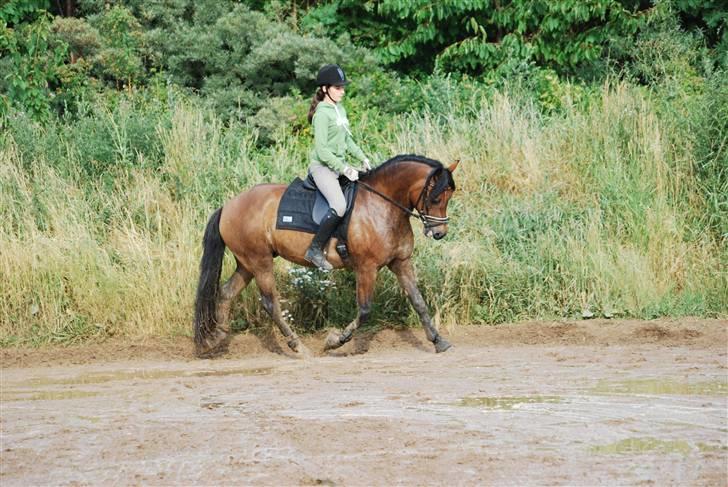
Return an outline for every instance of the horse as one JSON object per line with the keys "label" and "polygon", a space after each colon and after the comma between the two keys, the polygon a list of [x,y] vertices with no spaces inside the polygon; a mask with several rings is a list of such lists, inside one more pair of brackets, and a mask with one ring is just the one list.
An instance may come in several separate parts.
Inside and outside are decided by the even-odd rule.
{"label": "horse", "polygon": [[[438,353],[448,350],[452,345],[439,334],[430,317],[427,306],[416,283],[415,270],[411,259],[414,247],[414,236],[409,217],[416,216],[422,221],[424,236],[438,240],[444,238],[448,231],[447,205],[456,188],[452,175],[459,161],[445,168],[439,161],[418,155],[404,154],[392,158],[373,169],[360,173],[359,186],[350,218],[348,233],[348,258],[343,260],[334,250],[337,242],[334,237],[328,242],[326,252],[328,261],[337,269],[346,267],[354,271],[356,278],[357,317],[341,331],[332,329],[325,340],[324,351],[340,347],[350,340],[354,331],[368,321],[378,271],[385,266],[393,272],[418,315],[427,337]],[[301,266],[312,267],[304,257],[313,235],[297,231],[276,229],[277,212],[280,200],[287,186],[282,184],[260,184],[237,195],[215,211],[209,219],[204,233],[200,272],[195,305],[194,340],[198,357],[211,357],[226,350],[231,336],[227,325],[232,300],[255,278],[263,306],[284,336],[290,349],[300,358],[310,357],[311,353],[283,317],[274,281],[274,259],[278,256]],[[231,251],[238,265],[225,284],[220,285],[223,256],[226,247]]]}

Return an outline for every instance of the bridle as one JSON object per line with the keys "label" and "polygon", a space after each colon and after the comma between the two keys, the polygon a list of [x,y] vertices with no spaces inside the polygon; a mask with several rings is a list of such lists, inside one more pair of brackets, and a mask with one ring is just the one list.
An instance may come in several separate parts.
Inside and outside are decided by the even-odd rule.
{"label": "bridle", "polygon": [[[359,180],[360,181],[356,181],[369,191],[374,193],[396,206],[403,211],[409,216],[415,216],[421,221],[426,229],[435,227],[449,223],[449,217],[439,217],[433,216],[419,210],[418,206],[421,201],[423,201],[423,209],[427,212],[427,208],[424,202],[428,188],[428,184],[425,184],[414,205],[414,211],[408,208],[364,182]],[[429,174],[425,181],[427,182],[430,179]]]}

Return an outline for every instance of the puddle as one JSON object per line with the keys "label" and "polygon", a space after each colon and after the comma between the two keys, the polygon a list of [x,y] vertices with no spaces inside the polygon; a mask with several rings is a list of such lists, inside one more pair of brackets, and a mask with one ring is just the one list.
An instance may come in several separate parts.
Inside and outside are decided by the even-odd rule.
{"label": "puddle", "polygon": [[728,395],[728,382],[720,381],[689,383],[678,382],[670,380],[654,379],[642,379],[623,381],[614,383],[601,381],[590,391],[599,394],[650,394],[657,395],[661,394],[676,395]]}
{"label": "puddle", "polygon": [[142,370],[126,371],[106,373],[98,373],[83,375],[72,378],[55,379],[53,378],[33,378],[24,383],[24,385],[51,385],[74,384],[95,384],[114,381],[129,380],[147,380],[171,378],[204,377],[218,377],[234,375],[251,376],[271,374],[273,367],[265,368],[245,368],[214,370],[191,371],[173,370]]}
{"label": "puddle", "polygon": [[99,394],[98,392],[69,390],[71,391],[48,391],[38,392],[32,391],[20,392],[20,391],[10,394],[10,398],[3,395],[3,401],[28,401],[51,400],[58,400],[82,398],[95,396]]}
{"label": "puddle", "polygon": [[714,445],[703,443],[699,443],[696,445],[699,451],[704,453],[713,452],[728,451],[728,445]]}
{"label": "puddle", "polygon": [[557,396],[526,396],[524,397],[464,397],[456,405],[468,407],[478,407],[486,409],[495,409],[508,410],[520,408],[522,404],[561,403],[563,399]]}
{"label": "puddle", "polygon": [[101,418],[96,416],[78,416],[79,419],[91,422],[92,423],[97,424],[101,422]]}
{"label": "puddle", "polygon": [[688,442],[680,440],[674,441],[668,441],[651,438],[631,438],[605,445],[593,446],[590,451],[597,454],[614,454],[627,455],[645,453],[656,453],[663,454],[678,453],[684,455],[690,454],[691,448]]}

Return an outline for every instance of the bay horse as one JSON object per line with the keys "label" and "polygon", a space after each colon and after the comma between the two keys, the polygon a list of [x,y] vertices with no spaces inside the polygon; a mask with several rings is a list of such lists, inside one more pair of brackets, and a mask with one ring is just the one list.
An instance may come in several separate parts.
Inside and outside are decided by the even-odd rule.
{"label": "bay horse", "polygon": [[[357,328],[368,321],[377,273],[385,265],[394,273],[419,316],[427,337],[439,354],[452,346],[438,332],[431,319],[425,302],[418,288],[411,258],[415,240],[409,216],[417,216],[423,223],[425,236],[440,240],[448,231],[447,205],[456,187],[452,175],[459,162],[445,168],[439,161],[416,155],[398,155],[366,173],[361,173],[348,231],[348,259],[344,263],[335,250],[336,239],[332,238],[327,245],[327,259],[336,268],[348,267],[355,272],[358,315],[343,331],[333,330],[328,334],[323,350],[338,348],[348,342]],[[277,213],[280,200],[287,186],[280,184],[260,184],[236,196],[212,214],[206,226],[195,307],[194,337],[197,356],[204,357],[215,355],[227,347],[230,335],[227,325],[232,300],[255,278],[263,306],[286,339],[289,347],[300,357],[307,357],[311,354],[283,317],[274,281],[274,258],[279,256],[300,265],[311,267],[304,257],[313,235],[297,231],[276,229]],[[225,247],[231,251],[238,265],[231,277],[220,287],[220,278]]]}

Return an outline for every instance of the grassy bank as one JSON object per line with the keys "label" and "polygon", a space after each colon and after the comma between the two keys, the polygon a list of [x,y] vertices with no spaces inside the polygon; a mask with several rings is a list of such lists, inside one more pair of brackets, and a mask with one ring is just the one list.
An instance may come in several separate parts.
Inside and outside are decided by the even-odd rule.
{"label": "grassy bank", "polygon": [[[711,97],[707,86],[694,95],[666,98],[626,84],[605,85],[588,91],[564,90],[552,111],[518,95],[479,90],[443,92],[439,102],[409,115],[384,115],[353,98],[349,115],[362,146],[381,160],[399,153],[419,153],[447,162],[462,160],[455,176],[459,189],[449,208],[452,221],[449,237],[442,242],[425,241],[416,222],[416,263],[421,286],[433,311],[443,325],[581,316],[583,312],[620,317],[697,316],[728,316],[728,292],[726,236],[725,132],[718,127],[718,143],[705,133],[716,128],[703,122],[717,113],[704,110]],[[80,117],[40,127],[17,113],[6,119],[0,142],[0,278],[3,288],[0,304],[0,341],[3,345],[77,341],[112,335],[190,335],[202,231],[210,212],[241,190],[261,182],[284,182],[305,174],[308,128],[285,120],[269,134],[277,142],[262,147],[259,133],[244,124],[224,125],[197,101],[165,94],[165,100],[140,94],[123,96],[87,107]],[[343,323],[355,315],[353,276],[344,271],[334,273],[333,285],[292,284],[290,263],[278,262],[282,294],[299,330]],[[380,277],[374,312],[375,322],[417,323],[393,278],[384,270]],[[254,285],[236,303],[234,327],[239,329],[263,321]],[[293,110],[299,120],[307,108],[303,100]],[[727,103],[718,101],[718,117]],[[290,124],[301,128],[292,134]]]}

